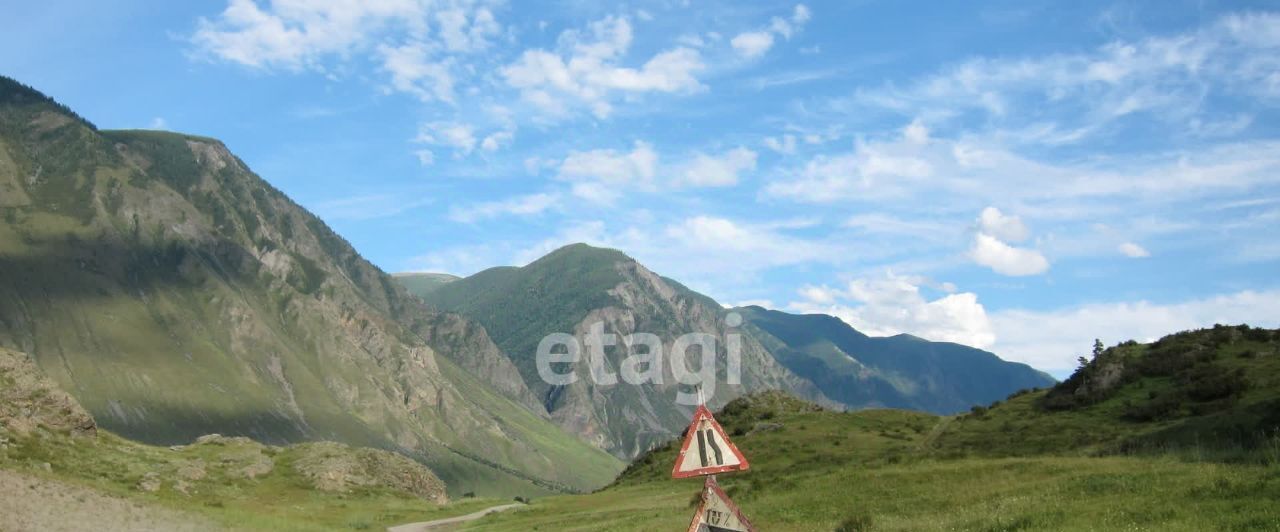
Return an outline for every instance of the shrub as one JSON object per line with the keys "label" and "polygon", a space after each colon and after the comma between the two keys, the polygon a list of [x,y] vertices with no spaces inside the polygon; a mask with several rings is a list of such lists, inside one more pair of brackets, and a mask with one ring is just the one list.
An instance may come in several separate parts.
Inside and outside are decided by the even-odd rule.
{"label": "shrub", "polygon": [[1184,377],[1186,393],[1192,399],[1198,401],[1211,401],[1233,397],[1245,391],[1248,387],[1243,368],[1231,371],[1216,365],[1204,364],[1194,368]]}
{"label": "shrub", "polygon": [[1131,405],[1125,409],[1124,417],[1133,421],[1142,422],[1148,422],[1168,418],[1182,408],[1182,398],[1175,394],[1165,394],[1156,396],[1146,403],[1137,405]]}

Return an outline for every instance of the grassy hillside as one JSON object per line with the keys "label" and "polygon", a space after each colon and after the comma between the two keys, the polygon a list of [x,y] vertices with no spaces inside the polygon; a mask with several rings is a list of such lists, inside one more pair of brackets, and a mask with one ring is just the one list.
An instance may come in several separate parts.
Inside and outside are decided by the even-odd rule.
{"label": "grassy hillside", "polygon": [[[0,515],[0,529],[80,529],[98,522],[97,512],[113,529],[172,528],[168,523],[198,524],[195,529],[208,529],[212,526],[261,529],[322,530],[347,527],[360,528],[433,517],[474,507],[471,502],[448,507],[443,483],[426,466],[395,453],[328,442],[300,444],[284,447],[268,446],[243,437],[204,436],[189,445],[159,447],[136,443],[99,429],[95,421],[76,400],[48,380],[27,355],[0,348],[0,492],[8,515]],[[69,497],[73,502],[62,501],[75,516],[64,515],[53,504]],[[143,521],[126,524],[131,516]]]}
{"label": "grassy hillside", "polygon": [[[459,316],[432,311],[360,255],[324,223],[255,174],[223,144],[213,139],[158,131],[99,131],[32,89],[0,77],[0,345],[31,354],[50,377],[79,399],[104,427],[131,439],[160,445],[185,444],[206,433],[245,435],[270,444],[330,440],[397,451],[430,464],[455,490],[508,495],[536,490],[591,489],[607,482],[622,463],[556,428],[481,327]],[[582,463],[582,468],[561,468],[568,459]]]}
{"label": "grassy hillside", "polygon": [[[444,309],[460,313],[483,323],[503,352],[508,354],[527,378],[537,378],[534,361],[537,345],[549,331],[571,332],[575,325],[592,310],[614,304],[617,300],[607,292],[625,279],[614,268],[617,262],[630,262],[630,258],[620,252],[581,245],[574,245],[562,248],[522,268],[506,267],[491,268],[459,281],[444,285],[424,296],[427,301]],[[545,384],[540,391],[532,383],[531,388],[545,393]]]}
{"label": "grassy hillside", "polygon": [[393,275],[394,280],[404,287],[410,293],[419,297],[423,297],[442,286],[460,279],[460,277],[448,274],[440,273],[398,273]]}
{"label": "grassy hillside", "polygon": [[1150,344],[1127,342],[1104,350],[1064,382],[1050,389],[1024,392],[987,408],[975,408],[972,413],[959,417],[943,429],[931,447],[944,454],[1011,456],[1033,454],[1104,454],[1154,452],[1171,452],[1218,460],[1247,461],[1270,458],[1280,454],[1276,438],[1280,431],[1280,336],[1277,331],[1256,328],[1219,326],[1209,329],[1172,334]]}
{"label": "grassy hillside", "polygon": [[[752,465],[748,472],[720,475],[719,482],[761,530],[1280,530],[1280,432],[1274,422],[1276,393],[1280,391],[1280,351],[1276,331],[1229,327],[1175,334],[1149,345],[1127,343],[1107,350],[1074,377],[1051,390],[1028,391],[964,415],[942,417],[896,409],[835,413],[775,393],[736,400],[717,415]],[[689,523],[700,481],[669,479],[677,444],[673,442],[637,460],[612,486],[588,496],[546,498],[519,512],[484,518],[469,530],[635,530],[676,529]],[[1218,384],[1243,368],[1245,386]],[[1126,363],[1118,378],[1101,378],[1117,360]],[[1148,417],[1151,403],[1177,405],[1159,408],[1160,416]],[[1086,392],[1075,393],[1085,381],[1092,383]]]}
{"label": "grassy hillside", "polygon": [[[385,486],[353,486],[341,491],[322,491],[298,464],[311,455],[306,446],[268,447],[245,440],[226,440],[171,449],[137,444],[104,431],[93,440],[61,438],[47,435],[33,439],[18,439],[0,451],[0,469],[39,479],[61,482],[146,505],[164,507],[191,514],[224,527],[260,530],[299,530],[376,529],[399,523],[426,520],[466,513],[487,503],[470,499],[442,506],[405,491]],[[154,481],[155,492],[143,487]]]}

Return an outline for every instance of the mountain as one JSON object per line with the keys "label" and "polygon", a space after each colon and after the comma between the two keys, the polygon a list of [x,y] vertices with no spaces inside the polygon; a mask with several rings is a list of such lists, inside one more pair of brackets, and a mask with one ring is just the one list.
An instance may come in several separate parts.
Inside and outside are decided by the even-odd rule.
{"label": "mountain", "polygon": [[397,282],[406,288],[410,293],[420,297],[424,297],[428,294],[441,286],[460,279],[460,277],[449,274],[439,273],[414,272],[412,273],[397,273],[392,275]]}
{"label": "mountain", "polygon": [[929,341],[906,334],[889,337],[869,337],[835,317],[821,314],[797,315],[751,306],[735,309],[744,316],[753,331],[780,363],[798,375],[814,382],[821,391],[832,399],[853,407],[884,407],[910,409],[945,414],[964,411],[975,405],[984,405],[1004,397],[1014,390],[1052,386],[1057,380],[1024,364],[1008,362],[989,352],[953,343]]}
{"label": "mountain", "polygon": [[[692,388],[679,385],[669,365],[664,365],[662,382],[639,386],[596,383],[586,367],[586,351],[577,367],[578,381],[568,385],[549,385],[539,374],[535,359],[540,341],[551,333],[567,333],[581,339],[597,322],[603,331],[621,336],[639,332],[657,335],[665,352],[670,353],[676,339],[688,333],[709,333],[716,338],[719,383],[707,402],[719,406],[749,390],[780,389],[830,404],[814,386],[777,363],[761,343],[726,321],[727,313],[718,303],[650,270],[619,251],[577,244],[563,247],[523,267],[492,268],[442,286],[423,295],[429,303],[447,311],[457,312],[482,324],[519,371],[529,389],[540,398],[555,423],[618,457],[629,458],[675,436],[688,423],[693,409],[676,403],[677,391],[692,392]],[[741,338],[741,385],[724,385],[727,342],[730,334]],[[616,346],[604,350],[609,373],[617,373],[629,350]]]}
{"label": "mountain", "polygon": [[[559,249],[524,267],[493,268],[419,293],[432,305],[464,315],[484,325],[502,351],[510,357],[526,383],[560,425],[620,457],[629,458],[682,430],[688,419],[688,409],[672,405],[675,391],[672,387],[595,386],[581,381],[569,387],[547,385],[536,371],[535,358],[539,342],[550,333],[563,332],[582,337],[596,321],[604,323],[604,330],[619,333],[648,332],[660,335],[668,352],[675,337],[689,332],[710,331],[720,338],[731,331],[743,338],[743,386],[726,388],[710,402],[719,406],[745,392],[779,388],[832,406],[909,408],[938,413],[954,413],[1001,398],[1016,390],[1053,385],[1056,380],[1025,365],[1003,361],[992,353],[952,343],[931,342],[905,334],[884,339],[865,336],[832,315],[794,315],[753,306],[726,311],[712,299],[654,273],[619,251],[576,244]],[[610,368],[617,369],[623,357],[618,348],[610,352]],[[726,325],[731,314],[746,320],[739,328]]]}
{"label": "mountain", "polygon": [[91,523],[94,530],[184,530],[249,529],[330,530],[375,516],[390,523],[429,518],[449,502],[442,482],[425,466],[402,455],[378,449],[356,448],[333,442],[300,443],[285,447],[267,446],[247,438],[205,435],[188,445],[157,447],[134,442],[97,428],[95,420],[76,400],[47,378],[28,355],[0,348],[0,495],[0,530],[78,530]]}
{"label": "mountain", "polygon": [[609,481],[621,463],[557,428],[516,369],[479,325],[458,315],[431,310],[362,257],[325,224],[256,175],[218,140],[164,131],[102,131],[40,93],[10,79],[0,77],[0,345],[31,354],[49,377],[78,399],[102,427],[132,439],[155,444],[182,444],[208,433],[248,436],[268,444],[328,440],[397,451],[428,464],[454,491],[505,494],[592,488]]}

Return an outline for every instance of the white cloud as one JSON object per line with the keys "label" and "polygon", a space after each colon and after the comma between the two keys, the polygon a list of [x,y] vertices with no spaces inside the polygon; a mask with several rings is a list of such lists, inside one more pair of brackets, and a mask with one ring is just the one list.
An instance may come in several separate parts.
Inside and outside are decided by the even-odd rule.
{"label": "white cloud", "polygon": [[978,228],[982,232],[1007,242],[1021,242],[1029,238],[1029,231],[1019,216],[1006,215],[994,207],[986,207],[980,214],[978,220]]}
{"label": "white cloud", "polygon": [[450,218],[458,222],[469,223],[481,220],[512,215],[527,216],[540,214],[556,206],[561,199],[559,195],[546,193],[537,193],[491,202],[486,202],[464,207],[456,207],[450,210]]}
{"label": "white cloud", "polygon": [[929,129],[919,119],[915,119],[903,129],[903,136],[906,141],[916,144],[923,144],[929,142]]}
{"label": "white cloud", "polygon": [[681,182],[686,185],[709,187],[731,186],[737,183],[741,172],[754,170],[756,167],[757,153],[745,148],[739,147],[715,156],[699,153],[686,165],[682,175]]}
{"label": "white cloud", "polygon": [[796,24],[804,24],[811,20],[812,14],[809,8],[803,4],[797,4],[794,8],[792,17],[792,21]]}
{"label": "white cloud", "polygon": [[378,52],[382,60],[382,67],[391,77],[391,84],[396,90],[414,95],[425,102],[436,100],[453,103],[455,98],[454,89],[455,81],[451,71],[453,61],[451,59],[433,60],[426,45],[420,42],[417,42],[396,47],[385,45],[378,46]]}
{"label": "white cloud", "polygon": [[426,149],[418,149],[413,152],[415,156],[418,160],[421,166],[429,166],[435,163],[434,153],[430,150]]}
{"label": "white cloud", "polygon": [[1118,246],[1118,250],[1124,255],[1130,258],[1145,258],[1150,256],[1149,251],[1137,244],[1132,242],[1124,242]]}
{"label": "white cloud", "polygon": [[970,257],[977,263],[988,267],[1000,274],[1010,276],[1024,276],[1041,274],[1049,269],[1049,261],[1039,252],[1032,249],[1014,247],[993,236],[980,232],[975,234],[973,244],[970,250]]}
{"label": "white cloud", "polygon": [[518,60],[500,69],[500,73],[508,85],[521,91],[524,100],[553,115],[563,114],[574,107],[585,107],[598,118],[606,118],[612,111],[612,102],[618,94],[669,93],[694,91],[703,88],[696,75],[705,68],[699,52],[691,48],[679,47],[658,53],[638,68],[619,66],[619,62],[632,43],[632,29],[626,18],[609,17],[591,24],[587,33],[571,30],[561,34],[557,53],[541,49],[525,50]]}
{"label": "white cloud", "polygon": [[791,134],[785,134],[780,137],[766,137],[763,142],[766,147],[778,153],[790,155],[796,153],[796,137]]}
{"label": "white cloud", "polygon": [[[200,53],[255,68],[324,69],[322,62],[328,58],[346,59],[354,53],[373,47],[384,46],[408,38],[418,41],[423,50],[457,52],[477,52],[486,49],[501,32],[501,26],[491,11],[480,2],[467,1],[433,2],[418,0],[384,0],[364,2],[352,2],[344,0],[316,0],[304,2],[289,0],[272,0],[263,4],[253,0],[229,0],[227,8],[215,19],[199,18],[196,30],[190,39]],[[440,41],[421,41],[433,27]]]}
{"label": "white cloud", "polygon": [[754,32],[744,32],[734,37],[731,41],[731,45],[735,51],[745,58],[749,59],[753,59],[761,56],[769,50],[774,44],[774,38],[771,32],[763,31],[756,31]]}
{"label": "white cloud", "polygon": [[426,144],[445,146],[453,148],[457,156],[464,156],[469,154],[475,149],[477,142],[474,129],[471,125],[457,122],[445,122],[441,121],[421,124],[419,135],[415,138],[415,142]]}
{"label": "white cloud", "polygon": [[437,12],[435,16],[439,29],[439,34],[448,50],[458,52],[466,52],[482,50],[489,46],[490,40],[501,32],[501,27],[489,9],[481,7],[470,13],[466,10],[459,8],[447,9]]}
{"label": "white cloud", "polygon": [[1146,153],[1139,156],[1102,157],[1065,161],[1037,160],[1018,154],[996,134],[971,134],[955,140],[930,136],[927,143],[913,142],[901,131],[895,137],[866,139],[856,143],[852,152],[819,153],[796,167],[780,168],[775,179],[763,189],[766,196],[815,203],[945,197],[971,205],[996,203],[1021,205],[1021,210],[1040,213],[1097,207],[1104,198],[1148,205],[1175,202],[1212,193],[1232,193],[1275,182],[1280,172],[1280,141],[1264,140],[1220,143],[1191,150],[1174,149]]}
{"label": "white cloud", "polygon": [[1052,310],[1003,310],[992,314],[991,319],[997,339],[992,349],[1005,359],[1028,363],[1039,368],[1062,374],[1074,368],[1076,358],[1088,353],[1096,337],[1108,345],[1132,339],[1147,342],[1177,331],[1211,326],[1216,323],[1227,324],[1247,323],[1254,326],[1280,327],[1280,290],[1251,291],[1238,292],[1171,303],[1156,303],[1145,301],[1088,304],[1071,308]]}
{"label": "white cloud", "polygon": [[802,4],[797,4],[794,9],[790,20],[779,17],[773,17],[768,26],[759,30],[742,32],[730,40],[731,47],[742,57],[749,60],[759,58],[769,51],[775,43],[775,36],[788,40],[806,23],[811,19],[811,11]]}
{"label": "white cloud", "polygon": [[933,174],[936,155],[924,154],[904,143],[858,142],[852,153],[831,155],[820,154],[807,161],[803,167],[783,170],[785,176],[770,183],[764,190],[765,195],[815,202],[831,202],[849,199],[880,199],[902,196],[928,182]]}
{"label": "white cloud", "polygon": [[154,117],[148,125],[147,129],[159,130],[163,130],[168,128],[168,124],[166,120],[162,117]]}
{"label": "white cloud", "polygon": [[975,235],[969,254],[976,263],[986,266],[998,273],[1009,276],[1023,276],[1040,274],[1048,270],[1049,262],[1040,252],[1033,249],[1012,246],[1008,242],[1021,242],[1029,238],[1029,231],[1018,216],[1006,215],[994,207],[985,207],[977,219],[978,231]]}
{"label": "white cloud", "polygon": [[925,241],[953,241],[963,235],[963,229],[958,225],[941,220],[933,219],[910,219],[883,213],[864,213],[850,216],[844,222],[842,226],[855,229],[863,233],[877,235],[886,235],[896,237],[907,237],[914,240]]}
{"label": "white cloud", "polygon": [[499,131],[486,136],[481,143],[481,148],[486,151],[492,152],[501,148],[502,146],[510,144],[514,139],[514,131],[506,130],[508,131]]}
{"label": "white cloud", "polygon": [[627,189],[636,187],[643,188],[651,187],[658,161],[658,155],[648,143],[637,141],[631,152],[621,152],[611,149],[600,149],[581,152],[572,152],[559,164],[558,179],[573,182],[573,192],[576,196],[598,203],[611,203]]}
{"label": "white cloud", "polygon": [[[1180,34],[1114,41],[1090,51],[1029,57],[973,58],[906,85],[896,83],[878,88],[857,90],[852,110],[863,107],[938,118],[957,118],[979,113],[982,120],[1000,126],[1024,126],[1043,117],[1045,108],[1055,108],[1059,141],[1071,144],[1108,131],[1108,126],[1137,114],[1168,123],[1170,131],[1182,131],[1190,123],[1217,123],[1226,128],[1238,127],[1207,110],[1212,100],[1204,96],[1207,92],[1271,99],[1280,97],[1280,42],[1266,37],[1280,27],[1280,13],[1229,14],[1212,23]],[[1046,139],[1041,135],[1023,139],[1034,145]]]}
{"label": "white cloud", "polygon": [[803,299],[789,305],[789,310],[806,313],[823,313],[835,316],[862,332],[874,336],[888,336],[907,333],[935,341],[948,341],[981,348],[991,347],[996,338],[985,310],[974,293],[953,293],[931,300],[926,299],[919,288],[924,279],[887,273],[882,277],[855,279],[844,290],[826,287],[807,287],[799,292]]}

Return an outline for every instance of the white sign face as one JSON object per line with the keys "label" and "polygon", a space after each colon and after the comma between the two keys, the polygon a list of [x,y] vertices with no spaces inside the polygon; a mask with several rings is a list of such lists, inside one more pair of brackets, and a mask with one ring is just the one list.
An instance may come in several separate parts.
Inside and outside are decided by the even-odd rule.
{"label": "white sign face", "polygon": [[709,479],[704,488],[702,501],[687,532],[753,532],[753,528],[739,510],[713,480]]}
{"label": "white sign face", "polygon": [[723,429],[704,407],[699,407],[689,428],[672,473],[674,478],[682,478],[701,475],[707,475],[748,469],[749,465],[742,455],[727,437]]}

